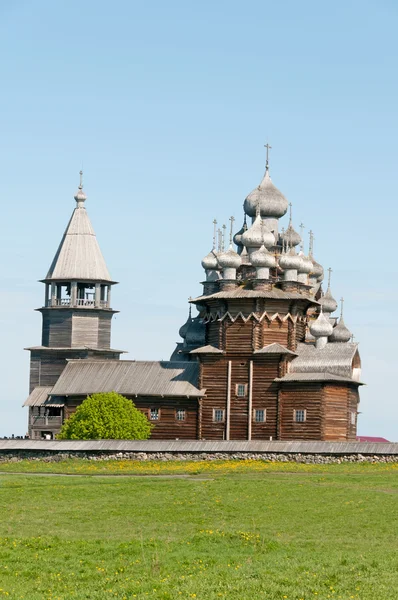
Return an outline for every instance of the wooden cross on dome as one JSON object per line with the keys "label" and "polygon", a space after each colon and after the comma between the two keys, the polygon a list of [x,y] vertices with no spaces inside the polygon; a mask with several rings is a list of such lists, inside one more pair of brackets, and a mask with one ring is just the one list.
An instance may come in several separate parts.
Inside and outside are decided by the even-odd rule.
{"label": "wooden cross on dome", "polygon": [[266,169],[268,169],[269,163],[269,150],[273,148],[268,143],[263,146],[266,148]]}

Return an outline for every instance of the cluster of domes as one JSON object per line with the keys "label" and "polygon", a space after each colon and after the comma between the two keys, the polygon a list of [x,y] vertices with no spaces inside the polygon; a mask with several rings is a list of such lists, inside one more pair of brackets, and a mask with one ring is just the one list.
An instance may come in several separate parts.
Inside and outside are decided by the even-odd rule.
{"label": "cluster of domes", "polygon": [[[320,287],[324,277],[324,268],[314,259],[313,246],[314,237],[311,231],[308,255],[304,252],[302,236],[293,228],[291,203],[288,227],[278,234],[278,219],[286,214],[289,206],[288,201],[272,182],[270,177],[267,157],[265,174],[260,184],[244,200],[244,221],[240,229],[232,236],[233,217],[231,217],[230,245],[226,251],[224,246],[225,224],[218,232],[218,248],[216,248],[217,233],[215,224],[212,250],[202,259],[202,266],[206,270],[207,282],[213,282],[219,279],[227,280],[228,284],[238,276],[245,280],[249,279],[294,282],[313,297],[318,299],[321,311],[317,319],[311,323],[310,332],[315,338],[327,338],[332,342],[346,342],[351,338],[351,334],[345,325],[342,316],[337,324],[330,316],[337,308],[337,303],[331,292],[330,283],[330,272],[327,290],[323,295]],[[255,267],[256,273],[249,271],[247,267]],[[251,225],[246,222],[247,216],[252,218]],[[236,244],[237,252],[233,249],[232,242]],[[300,244],[300,250],[295,250]]]}

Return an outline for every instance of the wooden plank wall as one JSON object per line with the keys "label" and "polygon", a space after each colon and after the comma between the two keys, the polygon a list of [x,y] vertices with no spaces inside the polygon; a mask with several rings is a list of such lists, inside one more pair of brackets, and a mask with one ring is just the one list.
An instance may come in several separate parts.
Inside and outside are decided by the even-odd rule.
{"label": "wooden plank wall", "polygon": [[322,440],[346,440],[349,428],[349,387],[342,385],[325,384],[323,392],[323,431]]}
{"label": "wooden plank wall", "polygon": [[56,310],[52,309],[47,310],[43,310],[42,343],[43,346],[54,347],[71,347],[72,323],[72,311],[65,309]]}
{"label": "wooden plank wall", "polygon": [[99,312],[99,319],[98,342],[98,347],[106,349],[106,348],[110,348],[111,344],[111,325],[113,313],[107,312]]}
{"label": "wooden plank wall", "polygon": [[357,417],[354,425],[351,422],[351,411],[358,415],[359,393],[358,388],[350,387],[348,393],[348,431],[347,440],[356,440],[357,434]]}
{"label": "wooden plank wall", "polygon": [[264,319],[262,322],[263,329],[262,332],[262,347],[274,343],[278,343],[288,348],[288,328],[289,330],[288,320],[282,322],[278,319],[271,321]]}
{"label": "wooden plank wall", "polygon": [[202,358],[199,387],[206,388],[206,396],[202,402],[202,435],[203,439],[216,440],[222,440],[225,436],[225,423],[213,423],[213,409],[216,408],[226,410],[227,387],[227,371],[228,367],[227,360],[223,357],[215,357],[208,356]]}
{"label": "wooden plank wall", "polygon": [[245,353],[251,353],[253,349],[253,328],[254,322],[250,320],[245,323],[240,317],[234,322],[224,321],[225,335],[225,348],[229,354],[238,353],[240,354]]}
{"label": "wooden plank wall", "polygon": [[[322,385],[317,383],[311,384],[302,384],[296,383],[289,385],[285,384],[280,393],[280,402],[279,406],[280,420],[279,428],[280,432],[279,440],[321,440],[322,420]],[[303,409],[307,411],[306,416],[306,422],[302,423],[297,423],[294,421],[293,414],[294,409]]]}
{"label": "wooden plank wall", "polygon": [[[144,413],[148,418],[151,407],[160,409],[160,416],[159,421],[151,421],[154,426],[151,435],[151,439],[188,439],[192,440],[197,439],[198,419],[198,403],[196,399],[156,398],[130,397],[134,403],[136,407]],[[70,397],[64,410],[65,418],[69,418],[86,397]],[[185,421],[176,421],[176,411],[179,407],[186,411],[186,417]]]}
{"label": "wooden plank wall", "polygon": [[98,314],[87,311],[83,314],[73,314],[72,319],[72,328],[71,347],[78,347],[87,346],[93,348],[98,348],[98,341],[99,319]]}
{"label": "wooden plank wall", "polygon": [[266,409],[266,421],[263,423],[253,421],[253,415],[251,415],[252,421],[252,439],[277,439],[277,421],[278,399],[278,391],[279,385],[273,381],[278,377],[279,371],[279,356],[271,356],[258,356],[253,362],[253,411],[256,409]]}
{"label": "wooden plank wall", "polygon": [[208,323],[206,327],[206,343],[213,346],[217,348],[222,348],[221,339],[221,331],[222,325],[220,321],[213,321]]}
{"label": "wooden plank wall", "polygon": [[[248,433],[248,395],[249,373],[249,361],[244,359],[240,360],[236,360],[231,361],[231,395],[230,430],[230,440],[246,440]],[[245,397],[238,397],[236,393],[236,387],[238,384],[242,384],[246,385],[247,392]]]}
{"label": "wooden plank wall", "polygon": [[44,356],[38,355],[32,356],[30,364],[30,393],[36,386],[53,386],[56,382],[64,369],[66,365],[66,360],[65,356],[55,356],[53,352],[51,355]]}

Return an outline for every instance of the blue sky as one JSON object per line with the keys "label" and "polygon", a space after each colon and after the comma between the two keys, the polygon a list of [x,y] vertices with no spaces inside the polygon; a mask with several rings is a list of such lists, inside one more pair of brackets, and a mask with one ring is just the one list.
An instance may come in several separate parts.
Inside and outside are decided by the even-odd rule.
{"label": "blue sky", "polygon": [[121,283],[113,292],[113,306],[120,310],[113,323],[113,347],[129,349],[127,357],[139,359],[168,359],[178,338],[178,328],[186,317],[188,296],[198,294],[203,276],[199,260],[210,250],[214,215],[223,223],[233,214],[240,225],[243,199],[261,180],[265,162],[264,142],[271,142],[271,177],[292,204],[296,226],[301,221],[315,232],[315,256],[325,267],[333,266],[333,294],[345,297],[345,320],[361,345],[364,382],[358,432],[398,441],[398,414],[395,379],[397,324],[395,306],[397,294],[397,111],[398,5],[393,0],[334,2],[207,1],[96,1],[4,0],[0,5],[0,193],[2,212],[0,303],[2,386],[0,401],[0,435],[26,433],[26,413],[21,407],[28,390],[28,354],[22,348],[40,343],[41,316],[32,309],[42,306],[44,291],[37,280],[44,277],[73,208],[79,168],[84,165],[86,204],[112,276]]}

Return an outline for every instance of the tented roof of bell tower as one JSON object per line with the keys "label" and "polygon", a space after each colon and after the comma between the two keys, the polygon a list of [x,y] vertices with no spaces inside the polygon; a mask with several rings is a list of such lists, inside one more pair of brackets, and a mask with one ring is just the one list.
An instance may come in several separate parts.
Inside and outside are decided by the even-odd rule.
{"label": "tented roof of bell tower", "polygon": [[108,282],[113,283],[100,248],[92,225],[84,205],[85,195],[82,191],[82,184],[80,184],[79,189],[75,197],[77,204],[63,236],[60,244],[44,281],[54,280],[61,281],[81,281]]}

